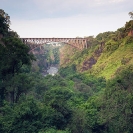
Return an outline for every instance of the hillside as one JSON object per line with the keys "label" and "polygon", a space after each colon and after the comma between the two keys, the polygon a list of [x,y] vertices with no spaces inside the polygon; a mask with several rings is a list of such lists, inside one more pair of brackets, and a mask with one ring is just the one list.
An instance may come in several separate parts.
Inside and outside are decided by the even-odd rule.
{"label": "hillside", "polygon": [[[61,50],[64,55],[62,55],[61,60],[63,63],[63,65],[61,64],[62,67],[74,65],[76,65],[76,67],[77,71],[86,74],[91,74],[100,77],[105,77],[106,79],[110,79],[110,78],[115,76],[115,74],[131,65],[133,65],[133,30],[132,32],[133,24],[133,20],[127,22],[124,27],[121,28],[114,32],[106,32],[98,34],[95,38],[92,36],[88,37],[87,40],[88,38],[87,44],[88,42],[88,48],[81,52],[81,51],[76,50],[76,52],[73,52],[72,47],[68,46],[67,46]],[[62,61],[62,57],[66,58]]]}

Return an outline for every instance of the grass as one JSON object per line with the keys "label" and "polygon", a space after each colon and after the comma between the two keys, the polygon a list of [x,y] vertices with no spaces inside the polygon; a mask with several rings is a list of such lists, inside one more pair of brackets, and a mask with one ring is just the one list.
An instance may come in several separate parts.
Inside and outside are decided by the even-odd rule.
{"label": "grass", "polygon": [[[130,60],[125,64],[124,64],[125,66],[129,65],[133,63],[133,43],[129,43],[131,44],[126,44],[121,46],[109,55],[108,56],[108,52],[103,52],[101,56],[99,58],[97,62],[93,67],[93,73],[97,72],[99,73],[95,73],[98,75],[96,76],[102,76],[106,78],[106,79],[110,79],[115,73],[119,67],[123,66],[122,62],[121,64],[123,58],[128,59],[126,60]],[[103,68],[100,70],[98,69]]]}
{"label": "grass", "polygon": [[64,66],[73,65],[71,64],[76,64],[76,67],[79,72],[82,70],[84,62],[88,60],[93,56],[93,57],[97,59],[97,61],[95,65],[89,70],[82,72],[89,75],[90,73],[99,77],[103,77],[107,79],[109,79],[113,77],[120,68],[123,69],[132,64],[133,64],[133,42],[132,40],[127,41],[128,37],[127,37],[122,40],[118,42],[116,42],[112,41],[112,40],[105,44],[103,51],[99,57],[94,57],[96,56],[95,53],[96,49],[98,49],[99,45],[94,45],[94,46],[83,51],[82,52],[72,48],[69,46],[64,47],[63,51],[61,52],[65,53],[64,55],[64,59],[69,59],[69,61],[68,62],[64,62]]}

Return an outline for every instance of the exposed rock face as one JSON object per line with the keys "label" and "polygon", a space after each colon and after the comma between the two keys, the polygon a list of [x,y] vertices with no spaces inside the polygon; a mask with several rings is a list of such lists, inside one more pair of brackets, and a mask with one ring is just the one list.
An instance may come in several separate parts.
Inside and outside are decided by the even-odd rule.
{"label": "exposed rock face", "polygon": [[70,64],[68,63],[72,60],[70,58],[76,53],[77,49],[69,45],[66,45],[60,49],[60,66],[63,67],[64,67],[68,64]]}
{"label": "exposed rock face", "polygon": [[44,47],[43,49],[37,48],[39,49],[35,49],[31,52],[35,55],[45,54],[44,53]]}
{"label": "exposed rock face", "polygon": [[130,30],[128,34],[128,36],[132,36],[133,38],[133,30]]}
{"label": "exposed rock face", "polygon": [[87,70],[91,69],[94,64],[96,64],[97,61],[103,50],[104,44],[103,42],[96,51],[95,49],[94,55],[93,53],[93,57],[92,55],[90,58],[83,62],[82,71],[81,69],[82,72]]}
{"label": "exposed rock face", "polygon": [[92,66],[98,61],[93,57],[90,58],[84,62],[83,63],[82,71],[85,71],[91,68],[92,68]]}

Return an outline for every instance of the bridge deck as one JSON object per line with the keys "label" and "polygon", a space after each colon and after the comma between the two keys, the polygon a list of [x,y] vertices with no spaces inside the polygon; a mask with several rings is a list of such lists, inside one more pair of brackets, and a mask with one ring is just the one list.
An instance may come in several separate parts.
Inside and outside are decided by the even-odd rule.
{"label": "bridge deck", "polygon": [[76,47],[81,50],[85,48],[87,48],[87,40],[84,38],[21,38],[21,39],[23,42],[24,43],[31,46],[32,44],[32,46],[35,45],[41,45],[51,42],[63,42],[73,46]]}

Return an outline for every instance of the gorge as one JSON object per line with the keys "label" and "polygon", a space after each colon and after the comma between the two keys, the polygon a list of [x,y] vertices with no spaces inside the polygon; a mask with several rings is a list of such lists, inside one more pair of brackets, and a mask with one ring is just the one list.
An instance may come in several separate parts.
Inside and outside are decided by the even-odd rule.
{"label": "gorge", "polygon": [[0,10],[0,132],[3,133],[132,133],[133,129],[133,61],[133,38],[132,34],[133,24],[133,20],[131,20],[122,27],[115,31],[111,31],[100,33],[95,37],[94,36],[90,36],[80,39],[75,40],[86,40],[86,47],[81,49],[61,42],[58,46],[54,42],[41,45],[41,48],[36,46],[31,51],[31,47],[23,42],[16,32],[10,30],[10,17],[2,10]]}

